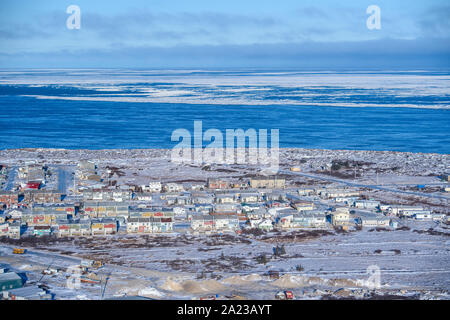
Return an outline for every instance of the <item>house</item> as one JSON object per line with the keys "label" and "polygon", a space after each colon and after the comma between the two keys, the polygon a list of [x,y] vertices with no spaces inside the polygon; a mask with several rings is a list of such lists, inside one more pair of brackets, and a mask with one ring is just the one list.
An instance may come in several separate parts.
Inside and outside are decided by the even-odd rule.
{"label": "house", "polygon": [[359,197],[337,197],[333,200],[337,203],[341,203],[347,205],[352,205],[355,201],[359,199]]}
{"label": "house", "polygon": [[6,222],[7,218],[8,218],[11,216],[6,213],[1,211],[0,212],[0,224],[2,224]]}
{"label": "house", "polygon": [[132,194],[130,190],[112,190],[94,189],[89,190],[83,190],[83,200],[86,201],[110,202],[121,202],[130,201],[132,197]]}
{"label": "house", "polygon": [[89,171],[84,171],[79,174],[80,181],[81,180],[86,180],[98,182],[102,182],[102,178],[99,174]]}
{"label": "house", "polygon": [[399,222],[393,219],[391,219],[389,225],[391,228],[397,229],[399,225]]}
{"label": "house", "polygon": [[274,201],[279,202],[286,201],[286,194],[283,192],[270,192],[265,194],[264,199],[267,201]]}
{"label": "house", "polygon": [[433,215],[428,211],[424,211],[422,212],[417,212],[413,215],[414,219],[424,221],[432,221],[433,219]]}
{"label": "house", "polygon": [[8,227],[8,237],[15,239],[20,239],[20,237],[22,233],[22,228],[20,223],[18,222],[12,222],[14,223],[10,223]]}
{"label": "house", "polygon": [[165,233],[173,231],[173,217],[146,217],[144,218],[129,218],[127,222],[127,233]]}
{"label": "house", "polygon": [[215,216],[207,215],[194,215],[190,217],[191,229],[195,231],[236,231],[239,227],[239,221],[237,216],[225,215],[219,215]]}
{"label": "house", "polygon": [[192,183],[187,183],[185,189],[190,189],[192,191],[203,191],[205,189],[205,185],[204,183],[196,182],[190,182]]}
{"label": "house", "polygon": [[360,196],[360,192],[359,190],[351,189],[326,189],[320,191],[320,195],[322,198],[326,198],[330,199],[340,197],[358,197]]}
{"label": "house", "polygon": [[221,189],[228,189],[229,187],[229,183],[230,182],[219,179],[208,178],[207,183],[207,187],[210,189],[216,190]]}
{"label": "house", "polygon": [[4,263],[0,263],[0,274],[3,273],[4,273],[8,272],[11,268],[12,267],[8,264]]}
{"label": "house", "polygon": [[334,226],[347,226],[350,222],[350,214],[348,208],[340,208],[335,211],[331,213],[331,221]]}
{"label": "house", "polygon": [[52,300],[52,294],[49,294],[46,290],[42,289],[37,286],[29,286],[7,290],[3,291],[3,299],[10,300]]}
{"label": "house", "polygon": [[272,220],[268,219],[264,219],[257,224],[257,228],[262,230],[269,231],[273,230],[273,224]]}
{"label": "house", "polygon": [[226,204],[217,204],[214,206],[214,210],[212,214],[219,215],[224,214],[228,215],[231,214],[235,214],[240,213],[241,210],[238,208],[240,208],[238,204],[228,203],[224,203]]}
{"label": "house", "polygon": [[290,223],[289,228],[324,228],[326,225],[326,215],[322,211],[314,210],[305,211],[300,214],[294,214]]}
{"label": "house", "polygon": [[[242,211],[243,213],[247,214],[248,217],[249,215],[249,214],[253,213],[262,209],[262,206],[260,204],[254,203],[246,203],[241,205]],[[258,215],[260,214],[258,213],[257,213]],[[267,211],[266,209],[265,211]]]}
{"label": "house", "polygon": [[215,230],[218,231],[226,231],[226,230],[230,231],[234,231],[238,229],[239,227],[239,221],[237,216],[235,215],[220,215],[212,217],[215,219]]}
{"label": "house", "polygon": [[254,203],[259,201],[260,197],[258,193],[241,193],[240,197],[241,203]]}
{"label": "house", "polygon": [[191,200],[193,204],[212,204],[214,201],[214,196],[209,194],[193,194],[191,197],[192,200]]}
{"label": "house", "polygon": [[277,201],[271,200],[266,202],[266,206],[270,208],[286,208],[290,207],[290,202],[286,201]]}
{"label": "house", "polygon": [[248,219],[260,219],[271,218],[272,216],[266,208],[262,207],[257,207],[257,208],[253,210],[249,210],[243,211]]}
{"label": "house", "polygon": [[432,214],[432,220],[435,221],[445,221],[446,217],[446,215],[444,214],[435,213],[437,214]]}
{"label": "house", "polygon": [[233,194],[220,194],[216,196],[216,203],[222,204],[231,203],[235,203],[236,201],[235,195]]}
{"label": "house", "polygon": [[391,222],[391,218],[381,215],[373,214],[369,212],[356,212],[358,213],[354,213],[357,215],[356,220],[357,224],[361,225],[363,227],[386,227],[390,226]]}
{"label": "house", "polygon": [[14,209],[6,212],[11,217],[11,219],[16,220],[21,220],[22,218],[23,213],[26,212],[31,213],[31,211],[30,210],[18,209]]}
{"label": "house", "polygon": [[263,218],[259,216],[258,217],[252,216],[253,217],[248,217],[248,225],[252,228],[257,228],[258,224],[262,222],[263,220]]}
{"label": "house", "polygon": [[298,189],[297,193],[301,196],[310,196],[314,194],[315,190],[313,189],[308,188],[304,188],[302,189]]}
{"label": "house", "polygon": [[285,180],[284,178],[274,177],[254,177],[256,178],[251,178],[249,183],[250,183],[251,188],[255,188],[256,189],[260,188],[273,189],[284,189],[285,187]]}
{"label": "house", "polygon": [[134,194],[133,199],[133,200],[140,201],[152,201],[153,197],[152,198],[152,193],[147,193],[141,192],[143,193],[138,193]]}
{"label": "house", "polygon": [[143,192],[158,193],[160,193],[162,190],[162,185],[160,181],[152,181],[151,183],[150,181],[148,185],[142,185],[141,188]]}
{"label": "house", "polygon": [[123,202],[105,202],[86,201],[84,204],[84,213],[92,218],[115,217],[122,217],[127,218],[129,214],[129,203]]}
{"label": "house", "polygon": [[15,207],[18,205],[19,199],[19,194],[15,192],[9,191],[0,191],[0,204],[2,204],[6,205],[7,208]]}
{"label": "house", "polygon": [[234,189],[247,189],[248,187],[248,181],[247,183],[245,182],[236,182],[230,185],[230,187]]}
{"label": "house", "polygon": [[315,206],[313,202],[303,201],[298,200],[294,200],[293,202],[292,200],[292,206],[298,211],[303,211],[314,210],[315,208]]}
{"label": "house", "polygon": [[210,204],[196,204],[193,209],[194,209],[195,212],[205,214],[211,214],[214,210],[214,206]]}
{"label": "house", "polygon": [[38,190],[40,187],[41,186],[41,182],[39,181],[30,181],[26,183],[23,189],[26,190]]}
{"label": "house", "polygon": [[54,226],[57,220],[66,219],[70,218],[72,215],[67,213],[66,211],[62,211],[52,210],[52,208],[47,208],[44,210],[32,210],[31,212],[27,212],[22,214],[22,222],[27,224],[29,226]]}
{"label": "house", "polygon": [[134,206],[129,208],[129,217],[132,218],[158,217],[161,218],[173,218],[174,216],[174,210],[172,209],[167,208],[151,207],[134,207]]}
{"label": "house", "polygon": [[33,227],[33,235],[36,236],[48,236],[52,234],[52,229],[50,225],[37,225]]}
{"label": "house", "polygon": [[103,218],[101,219],[92,219],[91,222],[91,234],[94,235],[100,235],[115,234],[117,231],[118,227],[117,220],[109,218]]}
{"label": "house", "polygon": [[379,208],[380,204],[380,202],[379,201],[371,200],[355,200],[353,203],[353,207],[363,209],[374,209]]}
{"label": "house", "polygon": [[151,233],[153,232],[152,223],[152,218],[150,217],[140,217],[142,218],[136,217],[138,218],[129,218],[126,225],[127,229],[127,233]]}
{"label": "house", "polygon": [[279,214],[279,215],[277,218],[277,225],[282,228],[291,228],[294,216],[295,215],[297,214],[297,211],[291,210],[283,210],[283,212]]}
{"label": "house", "polygon": [[[74,204],[61,203],[57,204],[33,204],[31,208],[33,213],[48,212],[55,211],[53,212],[65,213],[69,216],[73,217],[75,216],[77,212],[77,208]],[[24,215],[24,213],[21,214]]]}
{"label": "house", "polygon": [[184,191],[183,185],[175,183],[168,183],[164,185],[163,190],[166,192],[170,192],[168,193],[175,192],[180,192]]}
{"label": "house", "polygon": [[65,236],[88,236],[92,234],[91,229],[91,223],[90,219],[84,219],[80,220],[74,221],[65,220],[61,220],[57,222],[56,232],[58,236],[62,237]]}
{"label": "house", "polygon": [[173,219],[170,217],[165,217],[167,218],[161,217],[153,217],[152,219],[152,223],[153,233],[165,233],[172,232],[173,230]]}
{"label": "house", "polygon": [[8,236],[9,234],[9,223],[1,223],[0,226],[0,237],[3,236]]}
{"label": "house", "polygon": [[397,216],[412,216],[416,213],[420,213],[425,211],[423,207],[419,206],[391,206],[389,210],[388,208],[389,213],[390,213]]}
{"label": "house", "polygon": [[51,190],[27,190],[23,192],[23,197],[24,195],[23,201],[26,203],[60,203],[61,201],[61,197],[62,197],[61,193]]}
{"label": "house", "polygon": [[177,199],[179,195],[180,194],[165,194],[161,196],[161,200],[164,200],[166,206],[171,206],[176,204],[177,203]]}
{"label": "house", "polygon": [[12,272],[7,272],[5,273],[0,273],[0,291],[5,291],[17,288],[19,288],[23,287],[24,282],[20,276],[16,273]]}
{"label": "house", "polygon": [[194,215],[190,217],[191,227],[191,229],[195,231],[211,231],[215,230],[215,220],[213,216],[209,215]]}
{"label": "house", "polygon": [[92,161],[86,160],[81,160],[78,164],[78,168],[81,170],[95,171],[97,168],[96,164]]}
{"label": "house", "polygon": [[191,199],[190,196],[186,196],[185,195],[181,196],[177,196],[175,199],[175,204],[180,205],[187,205],[191,203]]}

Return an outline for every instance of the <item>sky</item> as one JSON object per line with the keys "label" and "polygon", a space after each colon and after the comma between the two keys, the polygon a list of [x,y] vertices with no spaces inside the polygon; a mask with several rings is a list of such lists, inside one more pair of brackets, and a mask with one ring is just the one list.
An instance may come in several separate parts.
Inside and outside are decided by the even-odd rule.
{"label": "sky", "polygon": [[[1,0],[0,5],[0,68],[283,68],[332,69],[450,69],[450,4],[448,0],[409,1],[403,0],[360,0],[356,1],[304,0],[229,0],[225,1],[209,0],[138,0],[116,1],[92,0]],[[370,15],[365,12],[369,5],[378,5],[381,13],[381,29],[368,30],[366,22]],[[70,15],[66,11],[70,5],[78,5],[81,12],[80,29],[67,29],[66,22]]]}

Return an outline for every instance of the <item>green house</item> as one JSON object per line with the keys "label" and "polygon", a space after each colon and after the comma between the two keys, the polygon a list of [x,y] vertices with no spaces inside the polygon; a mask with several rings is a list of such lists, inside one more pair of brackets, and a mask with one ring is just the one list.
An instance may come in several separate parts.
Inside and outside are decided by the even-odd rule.
{"label": "green house", "polygon": [[12,272],[8,272],[6,273],[0,273],[0,291],[6,291],[11,289],[20,288],[23,286],[23,282],[21,277],[16,273]]}

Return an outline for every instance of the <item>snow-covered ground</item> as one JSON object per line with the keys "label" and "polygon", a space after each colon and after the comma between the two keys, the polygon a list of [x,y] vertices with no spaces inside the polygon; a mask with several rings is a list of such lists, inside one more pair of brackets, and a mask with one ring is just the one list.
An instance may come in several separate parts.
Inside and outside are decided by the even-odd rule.
{"label": "snow-covered ground", "polygon": [[[105,278],[109,275],[105,293],[105,298],[121,295],[141,295],[159,299],[195,298],[218,294],[222,297],[235,296],[258,299],[272,299],[277,291],[291,288],[299,299],[318,299],[325,295],[345,290],[356,296],[371,292],[371,288],[367,286],[371,275],[367,268],[379,268],[381,287],[376,289],[377,294],[414,295],[423,299],[433,298],[449,299],[450,275],[449,232],[447,226],[423,222],[407,222],[409,230],[383,231],[368,229],[346,233],[336,233],[330,230],[328,235],[306,239],[300,236],[277,241],[277,234],[265,235],[265,239],[233,235],[213,236],[174,235],[145,237],[121,235],[64,241],[29,246],[29,252],[22,256],[12,255],[11,245],[0,245],[0,260],[28,273],[30,282],[39,281],[45,283],[58,298],[77,299],[80,295],[90,299],[100,299]],[[65,268],[79,264],[81,258],[102,259],[107,265],[98,272],[99,278],[103,280],[102,285],[82,284],[79,290],[67,289]],[[286,255],[272,258],[272,248],[277,244],[285,244]],[[40,272],[49,266],[63,269],[58,275],[42,277]],[[268,279],[268,270],[280,271],[280,279]],[[256,257],[265,253],[268,258],[267,264],[257,263]],[[427,233],[431,227],[437,234]],[[296,269],[300,264],[304,270]]]}
{"label": "snow-covered ground", "polygon": [[[221,236],[181,234],[138,236],[122,234],[106,237],[66,239],[28,244],[29,252],[23,255],[12,255],[13,244],[0,243],[0,262],[8,263],[17,270],[28,271],[29,283],[45,283],[58,299],[98,299],[102,297],[102,290],[108,277],[104,298],[122,295],[141,295],[159,299],[197,298],[217,294],[221,297],[272,299],[277,291],[288,288],[293,290],[297,297],[305,299],[318,299],[329,295],[362,297],[370,292],[367,282],[370,277],[367,268],[379,268],[381,285],[376,294],[392,294],[422,298],[449,299],[450,279],[449,225],[432,222],[404,221],[402,230],[366,230],[337,233],[333,230],[320,234],[298,231],[294,233],[273,233],[260,237],[245,235],[226,234]],[[389,190],[363,188],[363,194],[386,203],[420,204],[439,212],[448,213],[448,194],[436,189],[428,194],[437,194],[444,198],[437,198],[401,193],[417,184],[425,184],[435,187],[447,185],[436,177],[450,170],[450,155],[368,151],[280,149],[280,168],[290,188],[305,188],[323,186],[338,187],[340,180],[360,184],[389,186]],[[147,149],[143,150],[90,150],[20,149],[0,151],[0,163],[18,167],[31,159],[66,171],[54,185],[66,188],[72,184],[70,170],[74,171],[79,160],[93,160],[101,173],[114,166],[122,174],[111,177],[119,184],[145,184],[151,181],[194,181],[205,182],[208,177],[226,177],[234,179],[244,179],[259,173],[259,167],[248,165],[178,165],[170,161],[170,150]],[[66,284],[66,268],[79,264],[82,258],[99,259],[107,264],[97,272],[102,285],[81,283],[81,289],[71,291]],[[277,245],[285,245],[286,256],[272,258],[272,248]],[[302,173],[309,173],[320,178],[310,178],[288,171],[291,166],[298,166]],[[41,271],[48,267],[62,269],[57,275],[46,275],[42,278]],[[266,275],[269,270],[280,271],[280,279],[271,279]],[[343,163],[341,168],[329,171],[333,160]],[[256,258],[265,253],[268,259],[266,264],[259,263]],[[325,181],[319,177],[338,179]]]}

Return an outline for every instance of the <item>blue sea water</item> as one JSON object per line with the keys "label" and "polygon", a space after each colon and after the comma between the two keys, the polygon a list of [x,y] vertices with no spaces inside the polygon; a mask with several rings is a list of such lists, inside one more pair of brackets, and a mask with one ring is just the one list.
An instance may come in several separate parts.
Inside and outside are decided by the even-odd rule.
{"label": "blue sea water", "polygon": [[[279,129],[280,147],[368,150],[389,150],[394,151],[450,153],[450,109],[440,109],[379,107],[366,107],[362,108],[301,105],[276,105],[241,105],[127,102],[93,101],[79,101],[52,99],[39,99],[25,95],[75,96],[80,95],[95,95],[98,91],[88,88],[84,89],[69,87],[10,85],[0,85],[0,149],[23,148],[111,149],[116,148],[172,148],[177,144],[171,140],[171,133],[178,128],[185,128],[193,134],[194,120],[203,120],[203,131],[212,128],[220,129],[225,136],[225,129]],[[442,103],[449,102],[448,95],[427,98],[422,95],[418,99],[425,103],[432,103],[438,100]],[[362,98],[357,90],[352,98],[345,94],[346,99],[356,101]],[[386,97],[369,96],[373,100],[386,101]],[[125,93],[132,94],[135,90],[131,89]],[[109,94],[117,93],[110,89]],[[324,88],[318,88],[318,94]],[[123,89],[117,92],[124,93]]]}

